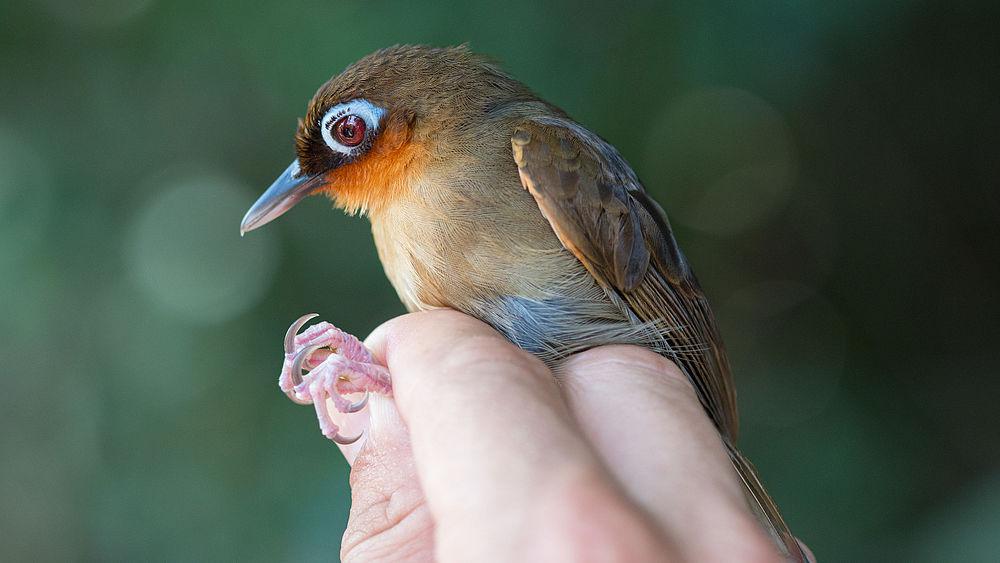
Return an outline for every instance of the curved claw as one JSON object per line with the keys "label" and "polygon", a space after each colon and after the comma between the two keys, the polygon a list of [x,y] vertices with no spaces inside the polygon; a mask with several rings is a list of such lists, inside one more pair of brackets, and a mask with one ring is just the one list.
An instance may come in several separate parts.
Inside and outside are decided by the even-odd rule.
{"label": "curved claw", "polygon": [[352,444],[360,439],[363,435],[363,433],[358,434],[357,436],[351,437],[345,437],[338,432],[330,439],[338,444],[343,445],[348,445]]}
{"label": "curved claw", "polygon": [[[322,345],[314,345],[302,349],[295,355],[290,368],[290,375],[295,388],[303,383],[302,372],[304,362],[317,350],[323,347]],[[295,395],[294,389],[286,394],[295,402],[299,404],[309,404],[298,399]]]}
{"label": "curved claw", "polygon": [[299,331],[305,323],[319,315],[315,313],[311,313],[302,316],[293,323],[288,329],[284,338],[284,349],[287,355],[294,352],[294,340]]}
{"label": "curved claw", "polygon": [[361,400],[351,404],[345,411],[347,413],[355,413],[365,408],[368,402],[370,394],[366,391],[364,396]]}

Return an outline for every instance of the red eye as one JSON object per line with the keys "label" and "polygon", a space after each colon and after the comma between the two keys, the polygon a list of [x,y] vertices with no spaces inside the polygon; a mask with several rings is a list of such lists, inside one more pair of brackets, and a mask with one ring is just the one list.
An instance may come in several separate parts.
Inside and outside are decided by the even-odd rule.
{"label": "red eye", "polygon": [[367,126],[363,118],[356,115],[347,115],[337,120],[332,128],[335,139],[340,143],[348,147],[354,147],[360,144],[365,138],[365,134]]}

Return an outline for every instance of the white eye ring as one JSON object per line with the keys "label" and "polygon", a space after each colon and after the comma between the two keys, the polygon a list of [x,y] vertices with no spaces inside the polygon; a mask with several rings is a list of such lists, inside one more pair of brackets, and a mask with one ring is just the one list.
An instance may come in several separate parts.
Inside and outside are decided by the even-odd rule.
{"label": "white eye ring", "polygon": [[331,133],[331,127],[342,117],[348,115],[356,115],[364,119],[367,129],[366,135],[372,135],[377,133],[381,118],[385,115],[385,110],[364,99],[360,98],[336,105],[330,108],[322,118],[319,124],[322,136],[325,142],[331,150],[349,156],[354,155],[364,144],[353,147],[348,147],[338,142]]}

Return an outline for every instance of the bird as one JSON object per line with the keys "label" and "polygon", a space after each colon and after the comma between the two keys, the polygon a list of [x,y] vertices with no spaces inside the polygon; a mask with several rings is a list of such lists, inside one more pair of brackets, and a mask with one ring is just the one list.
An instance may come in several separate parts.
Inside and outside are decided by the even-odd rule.
{"label": "bird", "polygon": [[[641,345],[673,360],[691,382],[704,409],[716,427],[743,484],[748,503],[783,555],[798,562],[807,560],[752,465],[737,449],[737,406],[730,365],[712,309],[676,239],[664,210],[646,191],[634,171],[614,147],[504,71],[497,62],[463,47],[394,46],[365,56],[319,87],[295,133],[296,158],[251,207],[240,224],[241,235],[275,220],[308,195],[325,195],[347,213],[367,216],[386,275],[409,312],[449,307],[486,322],[515,344],[555,368],[569,355],[603,344]],[[324,322],[297,334],[310,315],[293,322],[285,339],[286,358],[280,385],[292,399],[305,404],[325,392],[342,412],[357,412],[365,402],[349,403],[342,395],[363,391],[390,392],[389,373],[375,363],[357,339]],[[325,435],[343,444],[357,439],[341,436],[325,411],[325,401],[315,401]],[[303,381],[303,367],[323,374]]]}

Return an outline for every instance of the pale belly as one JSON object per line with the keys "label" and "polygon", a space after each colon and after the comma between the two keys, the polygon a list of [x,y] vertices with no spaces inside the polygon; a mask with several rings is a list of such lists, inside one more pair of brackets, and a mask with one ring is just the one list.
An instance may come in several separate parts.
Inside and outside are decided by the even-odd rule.
{"label": "pale belly", "polygon": [[444,216],[437,211],[410,205],[372,220],[373,234],[386,273],[407,309],[413,311],[445,307],[454,308],[487,322],[515,344],[551,364],[572,353],[603,344],[636,344],[659,349],[661,337],[656,328],[631,318],[625,307],[600,288],[575,257],[565,250],[535,207],[539,223],[533,226],[521,216],[522,222],[534,227],[534,236],[524,230],[512,232],[486,214],[479,212],[470,217]]}

